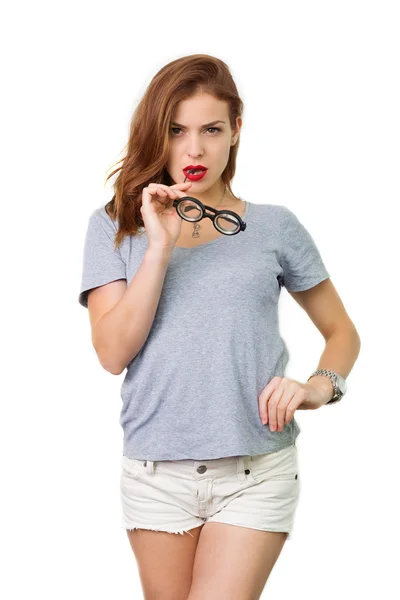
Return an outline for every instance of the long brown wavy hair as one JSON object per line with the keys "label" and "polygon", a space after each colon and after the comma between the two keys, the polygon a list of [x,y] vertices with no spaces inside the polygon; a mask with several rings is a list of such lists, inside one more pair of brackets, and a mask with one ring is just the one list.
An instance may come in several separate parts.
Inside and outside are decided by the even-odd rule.
{"label": "long brown wavy hair", "polygon": [[[105,206],[106,213],[114,220],[118,218],[118,228],[114,243],[116,250],[127,235],[137,235],[139,228],[145,227],[140,210],[143,188],[154,182],[170,186],[175,183],[164,168],[168,160],[170,145],[169,130],[173,112],[178,103],[200,93],[208,93],[217,99],[228,102],[231,129],[236,128],[236,118],[242,116],[244,106],[227,64],[218,58],[205,54],[196,54],[179,58],[165,65],[153,78],[132,117],[126,156],[115,164],[122,162],[120,166],[109,174],[105,183],[115,174],[119,172],[114,184],[114,196]],[[233,194],[230,184],[236,170],[236,160],[239,144],[239,137],[236,144],[231,146],[228,162],[221,176],[229,191]]]}

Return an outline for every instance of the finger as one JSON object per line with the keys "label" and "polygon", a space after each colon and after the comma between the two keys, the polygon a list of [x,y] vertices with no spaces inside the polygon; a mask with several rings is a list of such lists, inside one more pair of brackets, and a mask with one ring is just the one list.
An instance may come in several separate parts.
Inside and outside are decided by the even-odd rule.
{"label": "finger", "polygon": [[295,411],[295,407],[293,407],[293,398],[292,400],[289,404],[286,409],[285,420],[285,425],[289,424],[291,420],[293,417]]}
{"label": "finger", "polygon": [[153,200],[157,200],[160,202],[164,203],[167,198],[168,200],[168,196],[167,192],[159,188],[154,187],[156,188],[149,188],[148,191],[150,195],[155,199]]}
{"label": "finger", "polygon": [[276,429],[276,410],[273,404],[268,404],[268,422],[270,430],[271,431],[275,431]]}
{"label": "finger", "polygon": [[[159,213],[163,211],[165,206],[165,202],[169,199],[168,198],[167,194],[161,190],[157,190],[156,188],[152,189],[147,188],[143,191],[142,196],[142,205],[147,213]],[[164,197],[159,196],[157,192],[166,196]]]}
{"label": "finger", "polygon": [[[183,191],[172,186],[167,186],[163,184],[149,183],[149,191],[152,190],[152,195],[159,194],[161,202],[161,199],[163,203],[168,202],[170,198],[176,199],[177,198],[185,197],[186,193]],[[183,186],[183,189],[186,190],[190,187],[186,184],[175,184],[178,186]],[[158,194],[157,189],[160,193]],[[191,182],[188,183],[191,185]]]}
{"label": "finger", "polygon": [[284,391],[280,403],[280,410],[278,410],[278,430],[282,431],[285,425],[289,423],[294,413],[293,407],[299,404],[297,399],[299,394],[303,390],[299,390],[295,381],[291,381]]}
{"label": "finger", "polygon": [[298,398],[301,397],[302,389],[298,390],[293,381],[285,391],[280,401],[280,405],[281,411],[278,407],[278,430],[282,431],[285,426],[289,423],[293,416],[297,406],[304,400]]}
{"label": "finger", "polygon": [[[145,189],[152,195],[157,195],[158,193],[166,195],[166,190],[163,189],[158,186],[156,186],[152,184],[148,184],[150,185],[143,189]],[[152,185],[154,186],[152,187],[151,187]]]}
{"label": "finger", "polygon": [[274,393],[268,406],[269,410],[269,416],[270,428],[272,432],[278,429],[278,426],[281,422],[281,417],[279,417],[279,409],[282,413],[282,407],[287,405],[288,401],[280,406],[284,393],[288,394],[288,390],[285,390],[285,378],[280,378],[276,380],[278,384]]}
{"label": "finger", "polygon": [[278,426],[278,416],[279,404],[280,404],[283,392],[283,389],[280,384],[272,395],[268,404],[268,413],[270,430],[273,431],[277,430]]}
{"label": "finger", "polygon": [[167,207],[171,212],[172,214],[173,205],[174,201],[179,198],[179,192],[178,192],[175,190],[168,189],[167,191],[168,197],[168,201],[166,205],[166,209]]}
{"label": "finger", "polygon": [[267,398],[263,397],[261,401],[260,414],[261,420],[263,424],[267,424],[269,419],[268,418],[268,401],[269,397]]}
{"label": "finger", "polygon": [[292,395],[291,391],[287,389],[282,391],[281,392],[280,397],[276,405],[275,409],[276,419],[275,426],[277,431],[281,431],[283,430],[285,414],[286,414],[286,407],[289,402]]}
{"label": "finger", "polygon": [[176,187],[172,186],[168,190],[174,194],[175,194],[175,197],[182,198],[187,196],[190,188],[190,186],[186,186],[186,184],[178,184],[180,185]]}
{"label": "finger", "polygon": [[270,398],[274,391],[279,387],[281,380],[282,379],[278,377],[273,377],[270,381],[265,387],[261,393],[258,400],[259,402],[259,412],[261,420],[264,424],[268,423],[268,409],[267,405]]}
{"label": "finger", "polygon": [[285,397],[283,396],[280,401],[277,407],[277,429],[280,433],[282,431],[286,423],[285,420],[287,408],[287,406],[290,400],[285,400]]}
{"label": "finger", "polygon": [[150,182],[148,189],[152,196],[158,196],[157,200],[160,200],[163,204],[171,198],[176,198],[177,191],[171,190],[169,186],[165,186],[162,184],[151,184]]}

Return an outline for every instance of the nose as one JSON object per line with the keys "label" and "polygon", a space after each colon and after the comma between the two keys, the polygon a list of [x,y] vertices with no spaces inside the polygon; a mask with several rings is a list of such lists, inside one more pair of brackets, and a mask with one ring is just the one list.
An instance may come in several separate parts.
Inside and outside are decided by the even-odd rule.
{"label": "nose", "polygon": [[188,140],[188,156],[191,157],[195,158],[202,155],[203,154],[203,150],[201,140],[196,136],[193,137]]}

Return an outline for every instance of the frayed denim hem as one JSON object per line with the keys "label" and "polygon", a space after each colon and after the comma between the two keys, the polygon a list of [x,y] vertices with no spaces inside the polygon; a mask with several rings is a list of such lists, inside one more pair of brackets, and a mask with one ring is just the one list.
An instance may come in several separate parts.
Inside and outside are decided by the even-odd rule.
{"label": "frayed denim hem", "polygon": [[[131,526],[121,525],[121,528],[131,531],[137,529],[142,529],[154,531],[161,531],[173,534],[179,534],[183,535],[184,533],[188,533],[191,537],[195,537],[190,532],[190,531],[182,529],[177,531],[172,531],[165,529],[150,528],[150,527],[142,525]],[[191,529],[201,526],[204,522],[192,528]]]}

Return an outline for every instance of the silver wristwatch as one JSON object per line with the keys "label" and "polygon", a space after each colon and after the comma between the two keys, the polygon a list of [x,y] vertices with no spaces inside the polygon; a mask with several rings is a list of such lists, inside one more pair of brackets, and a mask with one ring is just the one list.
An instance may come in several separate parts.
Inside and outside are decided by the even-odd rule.
{"label": "silver wristwatch", "polygon": [[316,375],[321,375],[328,376],[332,382],[334,388],[334,392],[333,397],[326,403],[328,404],[337,402],[341,400],[347,390],[347,386],[345,378],[338,374],[332,371],[324,369],[316,369],[310,376],[307,381],[312,377]]}

